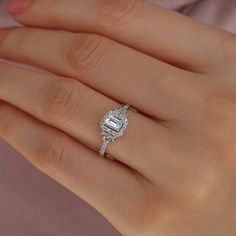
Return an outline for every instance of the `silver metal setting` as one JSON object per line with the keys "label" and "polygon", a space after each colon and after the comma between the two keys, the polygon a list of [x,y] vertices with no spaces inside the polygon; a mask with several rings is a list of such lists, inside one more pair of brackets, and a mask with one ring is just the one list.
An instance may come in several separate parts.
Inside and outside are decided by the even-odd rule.
{"label": "silver metal setting", "polygon": [[102,131],[101,133],[103,142],[100,149],[99,154],[100,156],[104,157],[106,152],[106,149],[108,145],[111,141],[115,141],[115,140],[123,135],[128,125],[128,110],[130,106],[130,105],[127,104],[122,107],[116,109],[105,113],[103,118],[101,122],[100,123],[100,127]]}

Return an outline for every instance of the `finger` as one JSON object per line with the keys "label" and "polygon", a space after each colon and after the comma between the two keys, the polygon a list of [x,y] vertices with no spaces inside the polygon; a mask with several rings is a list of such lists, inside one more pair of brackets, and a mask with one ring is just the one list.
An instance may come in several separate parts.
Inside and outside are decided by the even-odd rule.
{"label": "finger", "polygon": [[19,22],[27,25],[76,31],[86,31],[98,33],[114,39],[160,59],[191,70],[198,71],[203,71],[212,66],[218,64],[221,58],[222,38],[222,34],[216,30],[188,18],[184,16],[162,8],[143,0],[88,0],[90,1],[78,0],[61,1],[55,0],[50,1],[40,0],[35,0],[24,10],[15,12],[12,5],[7,6],[9,10]]}
{"label": "finger", "polygon": [[[0,104],[0,136],[28,159],[33,165],[60,183],[90,204],[106,217],[115,225],[123,225],[125,220],[128,220],[136,210],[136,207],[144,204],[145,197],[147,191],[145,183],[137,173],[117,163],[117,162],[99,158],[97,154],[82,145],[63,133],[53,128],[43,124],[17,109],[6,104]],[[123,215],[125,211],[128,215]]]}
{"label": "finger", "polygon": [[[46,123],[51,125],[59,129],[80,141],[90,146],[94,147],[98,150],[101,144],[101,140],[99,124],[105,112],[121,106],[118,103],[75,80],[58,77],[47,76],[33,72],[7,65],[4,66],[0,64],[0,71],[1,75],[0,84],[0,99],[16,106]],[[130,123],[128,128],[124,135],[114,143],[108,145],[107,153],[114,158],[130,166],[144,174],[148,173],[148,166],[144,157],[148,149],[155,145],[155,148],[159,148],[164,151],[167,145],[166,138],[170,136],[166,128],[151,119],[129,109],[129,115]],[[159,138],[158,143],[153,141]]]}
{"label": "finger", "polygon": [[181,115],[179,112],[184,110],[184,105],[188,96],[196,91],[196,85],[190,86],[191,80],[197,76],[193,73],[177,68],[118,43],[101,36],[89,34],[78,34],[63,32],[58,32],[49,30],[27,29],[11,29],[5,36],[1,44],[0,51],[0,56],[15,61],[32,64],[58,74],[76,78],[106,95],[122,103],[128,103],[140,111],[156,118],[165,120]]}

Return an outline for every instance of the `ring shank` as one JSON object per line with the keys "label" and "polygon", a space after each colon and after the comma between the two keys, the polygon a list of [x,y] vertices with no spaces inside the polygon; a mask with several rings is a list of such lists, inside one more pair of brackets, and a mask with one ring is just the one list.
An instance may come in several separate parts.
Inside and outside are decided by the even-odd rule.
{"label": "ring shank", "polygon": [[104,139],[100,149],[99,154],[102,158],[103,157],[105,156],[106,149],[110,141]]}

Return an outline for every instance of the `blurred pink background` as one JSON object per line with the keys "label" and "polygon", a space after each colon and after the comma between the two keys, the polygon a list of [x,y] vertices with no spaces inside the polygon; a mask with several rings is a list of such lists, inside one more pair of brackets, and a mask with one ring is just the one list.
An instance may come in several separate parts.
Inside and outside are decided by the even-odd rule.
{"label": "blurred pink background", "polygon": [[[80,199],[40,172],[32,167],[29,163],[4,142],[0,140],[0,236],[118,236],[120,235],[102,216]],[[150,0],[149,1],[156,2],[168,8],[177,9],[185,14],[193,17],[198,20],[224,28],[232,32],[236,33],[236,0]],[[0,0],[0,26],[11,26],[16,24],[9,17],[4,10],[5,0]]]}

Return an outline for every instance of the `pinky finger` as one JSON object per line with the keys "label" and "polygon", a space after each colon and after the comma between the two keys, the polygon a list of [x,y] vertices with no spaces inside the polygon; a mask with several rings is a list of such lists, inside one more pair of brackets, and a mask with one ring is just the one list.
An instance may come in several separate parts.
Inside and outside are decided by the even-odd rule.
{"label": "pinky finger", "polygon": [[95,152],[74,140],[74,139],[58,130],[48,126],[42,123],[25,113],[12,106],[4,103],[0,103],[0,136],[28,159],[32,164],[43,172],[57,181],[83,199],[95,208],[107,218],[112,224],[117,225],[119,229],[125,233],[125,229],[122,229],[122,225],[129,221],[137,214],[137,210],[136,206],[144,205],[145,199],[144,182],[138,174],[130,169],[123,166],[117,162],[107,159],[100,158]]}

